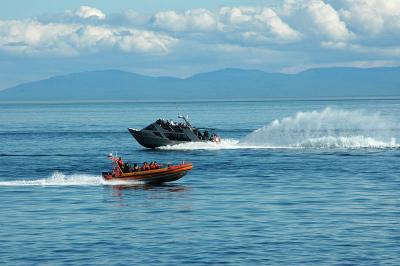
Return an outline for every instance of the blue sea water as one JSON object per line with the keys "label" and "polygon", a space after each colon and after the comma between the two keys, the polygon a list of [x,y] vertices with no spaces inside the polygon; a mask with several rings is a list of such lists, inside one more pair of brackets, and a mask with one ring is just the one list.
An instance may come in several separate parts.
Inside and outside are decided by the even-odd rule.
{"label": "blue sea water", "polygon": [[[0,265],[99,265],[185,265],[189,264],[266,265],[400,265],[400,100],[321,100],[186,102],[66,103],[0,103]],[[153,150],[143,149],[129,134],[127,127],[142,128],[159,117],[174,119],[178,113],[187,113],[196,126],[216,128],[223,138],[222,144],[204,144],[194,143]],[[106,155],[112,151],[117,152],[129,161],[193,162],[194,168],[187,176],[173,183],[156,186],[137,185],[125,188],[103,182],[99,174],[111,167]]]}

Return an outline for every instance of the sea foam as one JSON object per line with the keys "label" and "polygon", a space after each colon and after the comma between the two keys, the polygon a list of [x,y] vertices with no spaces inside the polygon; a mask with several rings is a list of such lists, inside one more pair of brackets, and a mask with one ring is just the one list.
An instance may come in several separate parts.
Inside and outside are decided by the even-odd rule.
{"label": "sea foam", "polygon": [[102,182],[102,178],[99,176],[95,176],[83,174],[78,174],[66,175],[60,172],[54,172],[52,175],[46,178],[38,179],[17,180],[11,181],[1,181],[0,186],[83,186],[100,185]]}
{"label": "sea foam", "polygon": [[78,174],[66,175],[60,172],[54,172],[52,175],[46,178],[36,179],[19,180],[7,181],[1,181],[0,186],[90,186],[109,185],[113,186],[124,185],[136,185],[143,184],[143,182],[137,181],[108,181],[104,180],[101,176],[90,175],[84,174]]}
{"label": "sea foam", "polygon": [[326,108],[321,111],[299,112],[293,116],[284,118],[280,120],[275,120],[271,123],[261,128],[254,131],[240,140],[239,144],[250,145],[255,145],[277,147],[316,148],[388,148],[399,147],[393,134],[394,125],[386,120],[378,113],[369,114],[362,110],[355,110],[351,111]]}
{"label": "sea foam", "polygon": [[327,149],[332,148],[399,148],[400,146],[396,141],[394,133],[396,127],[385,119],[378,113],[368,113],[363,110],[349,110],[326,108],[319,111],[299,112],[292,116],[281,119],[276,119],[269,124],[254,131],[239,140],[235,139],[222,139],[221,143],[215,143],[209,142],[205,143],[199,142],[195,142],[163,147],[159,149],[176,150],[197,150],[202,149],[209,150],[232,149],[257,149],[280,148],[323,148]]}

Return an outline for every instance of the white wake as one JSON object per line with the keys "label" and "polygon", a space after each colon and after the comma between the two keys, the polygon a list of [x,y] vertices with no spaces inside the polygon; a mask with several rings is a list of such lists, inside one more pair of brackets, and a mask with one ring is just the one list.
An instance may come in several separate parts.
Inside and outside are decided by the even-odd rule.
{"label": "white wake", "polygon": [[400,146],[396,141],[393,129],[397,128],[393,123],[389,122],[378,113],[368,113],[362,110],[355,110],[351,111],[339,109],[326,108],[320,111],[299,112],[293,116],[287,117],[280,120],[275,120],[269,124],[256,130],[239,140],[231,139],[223,139],[219,144],[210,142],[206,143],[196,142],[163,147],[160,149],[175,150],[195,150],[204,149],[208,150],[231,149],[256,149],[279,148],[400,148]]}
{"label": "white wake", "polygon": [[192,142],[174,145],[170,145],[166,146],[158,147],[158,149],[165,150],[203,150],[203,149],[207,150],[211,150],[232,149],[236,149],[241,147],[237,144],[239,144],[239,140],[231,139],[222,139],[220,143],[208,142]]}
{"label": "white wake", "polygon": [[10,181],[0,181],[0,187],[3,186],[92,186],[109,185],[113,186],[122,185],[133,185],[144,184],[139,181],[108,181],[104,180],[101,176],[88,175],[84,174],[78,174],[66,175],[60,172],[54,172],[50,177],[39,179],[16,180]]}

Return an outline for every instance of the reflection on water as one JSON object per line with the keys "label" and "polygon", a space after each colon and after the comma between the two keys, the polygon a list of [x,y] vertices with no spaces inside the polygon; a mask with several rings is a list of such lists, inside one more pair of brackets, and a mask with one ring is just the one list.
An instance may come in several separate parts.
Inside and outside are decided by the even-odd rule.
{"label": "reflection on water", "polygon": [[117,185],[109,186],[116,190],[146,190],[163,191],[176,192],[180,192],[189,191],[190,189],[189,187],[176,184],[130,184],[126,185]]}
{"label": "reflection on water", "polygon": [[[179,196],[179,197],[186,196],[191,191],[190,187],[177,184],[131,184],[129,185],[122,185],[104,186],[111,190],[113,196],[117,197],[121,199],[126,195],[132,195],[132,192],[136,192],[148,191],[152,193],[146,193],[144,197],[157,199],[168,198]],[[180,193],[182,195],[172,195],[176,193]]]}

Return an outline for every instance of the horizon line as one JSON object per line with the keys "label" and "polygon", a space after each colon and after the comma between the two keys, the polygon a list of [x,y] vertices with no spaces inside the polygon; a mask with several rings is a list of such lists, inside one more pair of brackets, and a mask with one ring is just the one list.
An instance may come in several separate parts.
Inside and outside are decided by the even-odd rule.
{"label": "horizon line", "polygon": [[235,98],[198,99],[192,100],[188,99],[170,100],[24,100],[20,101],[12,100],[0,100],[0,105],[3,104],[5,105],[10,104],[81,104],[86,103],[90,104],[105,103],[169,103],[190,103],[213,102],[276,102],[283,101],[281,102],[298,101],[341,101],[362,100],[366,101],[373,100],[400,100],[400,95],[396,96],[337,96],[315,97],[288,97],[254,98],[245,98],[241,99]]}

